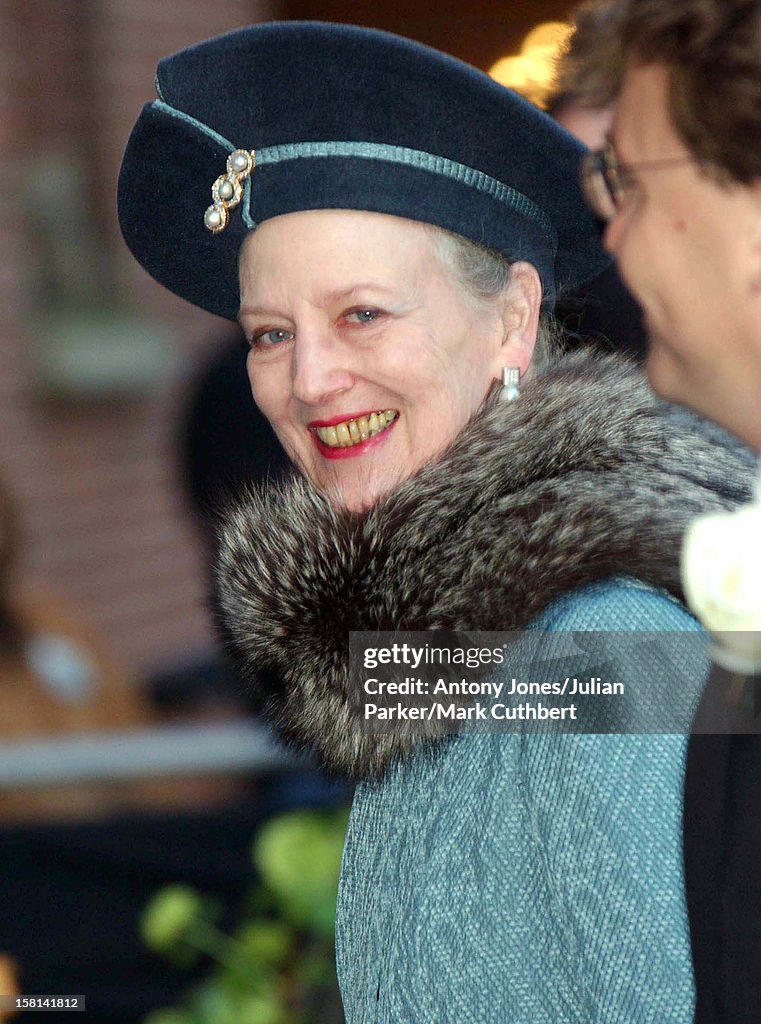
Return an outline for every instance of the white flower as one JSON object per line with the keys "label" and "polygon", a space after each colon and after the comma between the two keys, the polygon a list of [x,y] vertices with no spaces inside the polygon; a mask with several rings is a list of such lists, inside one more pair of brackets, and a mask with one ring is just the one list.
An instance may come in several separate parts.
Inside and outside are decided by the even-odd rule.
{"label": "white flower", "polygon": [[761,670],[761,501],[757,500],[733,513],[701,515],[691,523],[685,536],[682,552],[682,583],[689,606],[702,623],[714,636],[719,646],[715,658],[728,668],[750,673]]}

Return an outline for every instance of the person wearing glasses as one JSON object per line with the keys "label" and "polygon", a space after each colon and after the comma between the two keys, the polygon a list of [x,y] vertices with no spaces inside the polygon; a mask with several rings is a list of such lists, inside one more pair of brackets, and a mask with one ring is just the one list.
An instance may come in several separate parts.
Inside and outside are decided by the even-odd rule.
{"label": "person wearing glasses", "polygon": [[643,307],[650,339],[646,367],[650,383],[664,398],[690,406],[739,436],[756,449],[761,449],[761,4],[756,0],[687,0],[676,5],[663,0],[628,0],[620,5],[620,64],[611,59],[607,48],[590,56],[620,73],[610,75],[608,100],[616,103],[616,114],[606,147],[586,158],[583,172],[592,207],[607,223],[604,242]]}
{"label": "person wearing glasses", "polygon": [[[756,0],[618,0],[607,7],[619,30],[585,55],[589,75],[608,80],[602,99],[617,106],[606,148],[587,157],[583,171],[587,194],[595,211],[606,221],[605,245],[616,258],[623,277],[642,305],[649,333],[646,370],[653,388],[665,398],[692,407],[740,437],[756,451],[761,450],[761,4]],[[690,738],[685,796],[685,862],[697,988],[697,1024],[737,1024],[758,1020],[761,1013],[761,740],[755,736],[707,736]]]}
{"label": "person wearing glasses", "polygon": [[[673,630],[685,644],[697,626],[680,603],[676,556],[684,523],[695,510],[728,507],[747,494],[749,471],[743,453],[683,411],[655,401],[637,368],[621,358],[558,354],[551,314],[558,283],[572,287],[597,274],[607,262],[577,177],[582,146],[542,112],[471,67],[409,40],[356,26],[288,22],[256,26],[193,46],[160,62],[157,101],[146,105],[132,133],[119,178],[120,223],[128,245],[145,268],[171,290],[202,308],[240,322],[249,345],[251,391],[299,471],[280,488],[251,495],[229,512],[220,545],[219,600],[232,646],[279,729],[327,766],[358,781],[343,860],[336,926],[338,969],[347,1023],[437,1022],[690,1024],[694,1000],[679,842],[684,737],[636,733],[639,678],[618,632]],[[605,729],[558,734],[513,709],[518,727],[459,731],[437,717],[402,716],[421,673],[401,660],[390,702],[369,701],[389,713],[370,729],[348,666],[348,632],[430,630],[440,647],[470,629],[522,629],[540,640],[544,662],[524,677],[514,661],[502,680],[540,688],[558,675],[630,683],[629,702],[601,705]],[[664,694],[691,702],[706,667],[700,656],[668,671]],[[448,699],[446,682],[441,708],[475,711]],[[373,668],[364,693],[380,693]],[[647,649],[657,663],[662,640]]]}
{"label": "person wearing glasses", "polygon": [[[598,48],[601,35],[616,30],[616,24],[605,4],[587,2],[574,10],[573,31],[566,46],[556,62],[553,88],[545,109],[549,115],[591,149],[598,149],[604,142],[613,117],[612,106],[599,99],[597,83],[594,76],[587,73],[584,61],[588,48]],[[556,314],[563,324],[567,334],[578,333],[584,341],[596,344],[604,351],[628,351],[637,359],[642,358],[647,343],[639,306],[623,283],[613,260],[600,277],[584,286],[574,294],[563,293],[556,307]]]}

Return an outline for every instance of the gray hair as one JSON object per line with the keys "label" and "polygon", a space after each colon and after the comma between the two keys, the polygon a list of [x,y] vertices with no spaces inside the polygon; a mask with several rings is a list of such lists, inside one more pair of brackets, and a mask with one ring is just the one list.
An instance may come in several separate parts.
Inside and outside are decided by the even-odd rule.
{"label": "gray hair", "polygon": [[[459,235],[436,226],[425,224],[433,241],[437,255],[469,296],[478,303],[486,304],[502,292],[510,280],[511,264],[507,258],[492,250]],[[550,314],[540,314],[536,343],[530,368],[533,375],[543,372],[552,361],[552,357],[562,349],[562,327]]]}

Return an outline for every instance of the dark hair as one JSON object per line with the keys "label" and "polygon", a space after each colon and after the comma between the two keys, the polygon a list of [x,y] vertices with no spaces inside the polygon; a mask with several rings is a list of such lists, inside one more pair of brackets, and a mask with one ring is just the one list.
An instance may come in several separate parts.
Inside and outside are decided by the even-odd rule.
{"label": "dark hair", "polygon": [[757,0],[611,0],[608,17],[615,20],[618,30],[616,43],[604,32],[598,45],[584,61],[584,71],[598,82],[607,81],[604,102],[612,102],[620,89],[628,62],[665,65],[670,69],[669,108],[674,127],[693,154],[727,178],[746,183],[761,177],[761,5]]}
{"label": "dark hair", "polygon": [[611,103],[620,85],[622,56],[620,52],[619,22],[622,6],[609,0],[588,0],[574,9],[572,20],[573,30],[563,50],[556,62],[552,95],[548,99],[547,112],[554,117],[558,116],[567,104],[589,109],[603,109]]}

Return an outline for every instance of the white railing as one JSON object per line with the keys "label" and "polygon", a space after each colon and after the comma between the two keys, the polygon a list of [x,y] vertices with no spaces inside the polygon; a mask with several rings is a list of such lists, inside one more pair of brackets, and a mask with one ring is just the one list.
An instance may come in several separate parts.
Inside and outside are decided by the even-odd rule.
{"label": "white railing", "polygon": [[65,738],[37,739],[0,743],[0,790],[81,782],[105,782],[154,776],[171,776],[206,774],[259,773],[296,765],[297,759],[278,744],[269,730],[254,722],[232,722],[210,725],[174,726],[70,735]]}

